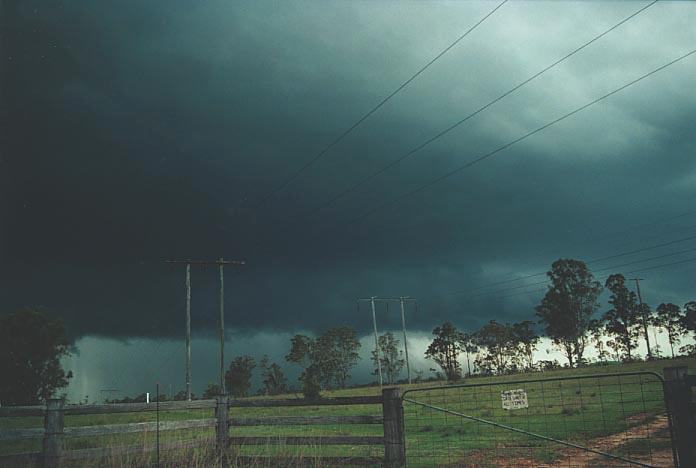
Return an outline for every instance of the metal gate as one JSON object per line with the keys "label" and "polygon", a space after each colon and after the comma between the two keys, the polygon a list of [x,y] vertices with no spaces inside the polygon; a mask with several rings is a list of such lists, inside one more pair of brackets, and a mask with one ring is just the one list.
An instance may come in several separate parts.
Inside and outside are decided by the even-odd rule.
{"label": "metal gate", "polygon": [[526,380],[476,378],[477,383],[407,390],[403,393],[406,455],[409,466],[572,467],[608,466],[613,467],[674,467],[676,458],[673,450],[671,425],[665,403],[663,377],[651,372],[601,374]]}

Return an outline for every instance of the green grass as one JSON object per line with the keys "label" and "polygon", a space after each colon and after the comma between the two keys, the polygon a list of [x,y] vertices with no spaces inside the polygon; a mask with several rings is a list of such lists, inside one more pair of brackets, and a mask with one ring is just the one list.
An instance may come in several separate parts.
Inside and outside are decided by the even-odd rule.
{"label": "green grass", "polygon": [[[658,379],[651,376],[631,376],[520,383],[510,383],[519,380],[528,381],[620,372],[651,371],[661,373],[663,367],[681,365],[696,368],[695,359],[678,359],[643,363],[620,364],[495,377],[465,379],[465,387],[445,385],[443,381],[401,386],[407,398],[485,420],[583,445],[595,443],[597,439],[645,425],[664,414],[662,387]],[[552,461],[563,455],[565,449],[556,444],[481,422],[441,412],[406,401],[404,405],[408,465],[456,465],[475,454],[478,464],[495,463],[496,459],[509,455],[522,456],[540,461]],[[232,427],[230,433],[234,436],[278,436],[382,435],[382,425],[337,425]],[[231,408],[230,417],[376,415],[382,413],[379,405],[287,407],[279,408]],[[241,447],[237,452],[244,455],[327,456],[382,456],[383,447],[347,446],[297,447],[268,445]],[[67,449],[154,443],[155,433],[140,433],[97,437],[66,438]],[[646,430],[643,436],[630,439],[611,450],[627,456],[649,457],[653,451],[669,448],[668,433],[651,434]],[[65,416],[65,426],[80,426],[155,421],[155,413]],[[503,411],[499,392],[519,388],[526,390],[530,408]],[[160,433],[161,442],[213,436],[214,429],[193,429]],[[213,417],[213,410],[162,411],[159,418],[164,421],[208,418]],[[41,440],[0,442],[0,454],[40,450]],[[25,418],[0,418],[0,429],[42,427],[42,417]],[[378,386],[324,392],[324,396],[349,396],[379,394]],[[432,386],[440,386],[433,390],[424,390]]]}

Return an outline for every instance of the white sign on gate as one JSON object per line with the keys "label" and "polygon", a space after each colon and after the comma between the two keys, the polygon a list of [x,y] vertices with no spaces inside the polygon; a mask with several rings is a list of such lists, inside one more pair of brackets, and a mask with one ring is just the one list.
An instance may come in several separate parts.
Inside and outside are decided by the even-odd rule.
{"label": "white sign on gate", "polygon": [[510,410],[528,408],[528,400],[526,392],[522,389],[518,389],[514,390],[509,390],[501,392],[502,408],[506,410]]}

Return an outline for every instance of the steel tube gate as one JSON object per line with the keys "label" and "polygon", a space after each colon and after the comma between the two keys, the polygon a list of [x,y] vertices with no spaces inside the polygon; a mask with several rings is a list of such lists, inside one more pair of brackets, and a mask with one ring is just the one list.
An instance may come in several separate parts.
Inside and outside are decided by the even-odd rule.
{"label": "steel tube gate", "polygon": [[527,380],[498,380],[476,379],[479,383],[406,390],[403,395],[407,461],[409,466],[559,467],[619,466],[632,467],[674,467],[677,459],[672,447],[672,426],[665,401],[664,379],[653,371],[573,376]]}

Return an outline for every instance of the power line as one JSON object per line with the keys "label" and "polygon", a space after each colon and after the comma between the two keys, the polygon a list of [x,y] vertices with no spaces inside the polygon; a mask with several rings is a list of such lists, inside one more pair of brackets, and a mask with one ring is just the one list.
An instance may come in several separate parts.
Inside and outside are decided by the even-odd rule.
{"label": "power line", "polygon": [[347,129],[340,134],[311,159],[304,164],[289,177],[263,197],[258,202],[257,207],[261,206],[266,203],[269,199],[284,189],[301,175],[305,171],[323,157],[333,147],[341,141],[379,109],[407,86],[434,63],[473,31],[507,2],[509,0],[504,0],[494,8],[453,42],[428,62],[409,78],[388,95]]}
{"label": "power line", "polygon": [[[696,251],[696,247],[687,249],[681,251],[655,256],[648,258],[636,260],[618,265],[614,265],[595,270],[593,272],[602,272],[637,264],[683,254]],[[509,291],[542,284],[546,284],[548,280],[506,288],[498,289],[500,290],[487,291],[473,295],[467,295],[468,298],[475,298],[485,296],[492,294],[503,293]],[[546,272],[528,276],[527,278],[544,275],[546,275]],[[444,296],[447,296],[465,294],[465,292],[459,293],[449,293]],[[617,255],[610,258],[614,258],[622,255]],[[589,264],[593,262],[585,262]]]}
{"label": "power line", "polygon": [[[671,245],[696,239],[696,236],[689,236],[691,237],[682,238],[651,246],[611,255],[590,260],[584,263],[590,264],[624,256],[626,256]],[[466,290],[446,294],[446,296],[464,294],[488,287],[511,283],[522,280],[536,277],[546,275],[546,271],[544,271],[515,278],[491,283]],[[678,253],[685,253],[693,250],[692,248]],[[664,256],[676,255],[676,253],[666,255]],[[602,271],[607,269],[605,268],[596,271]],[[663,258],[659,256],[652,259]],[[640,262],[632,262],[636,264]],[[612,269],[616,267],[608,267]]]}
{"label": "power line", "polygon": [[572,116],[645,79],[683,60],[696,53],[696,48],[663,65],[641,76],[602,96],[591,101],[586,104],[527,133],[483,155],[478,157],[399,196],[390,200],[385,201],[374,208],[351,220],[348,224],[357,223],[389,206],[397,204],[403,200],[439,183],[440,182],[474,165],[479,163],[516,144]]}
{"label": "power line", "polygon": [[[643,272],[666,267],[696,262],[696,257],[691,258],[679,261],[656,265],[650,267],[646,267],[621,273],[625,275],[636,273]],[[536,293],[545,292],[548,288],[541,288],[533,290],[519,292],[512,294],[503,296],[499,296],[498,299],[508,298],[523,295],[530,295]],[[607,278],[602,278],[597,280],[601,282],[606,281]],[[444,311],[451,310],[452,309],[447,309]],[[532,286],[531,284],[526,286]]]}
{"label": "power line", "polygon": [[654,0],[633,13],[611,27],[544,68],[470,114],[446,128],[383,167],[363,178],[353,185],[334,196],[324,203],[308,212],[305,216],[310,216],[320,211],[353,192],[368,182],[398,165],[413,155],[447,134],[496,103],[508,96],[582,50],[625,23],[655,4],[659,0]]}

